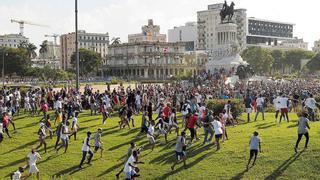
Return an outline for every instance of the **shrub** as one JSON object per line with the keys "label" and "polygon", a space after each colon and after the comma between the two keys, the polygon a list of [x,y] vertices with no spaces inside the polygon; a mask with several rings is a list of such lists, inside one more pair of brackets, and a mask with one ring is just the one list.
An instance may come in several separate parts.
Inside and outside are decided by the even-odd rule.
{"label": "shrub", "polygon": [[[207,103],[207,108],[217,114],[222,112],[224,108],[225,104],[227,104],[228,100],[214,99],[216,100],[209,100]],[[231,103],[231,113],[234,118],[236,118],[240,117],[243,112],[244,107],[243,107],[242,103],[243,104],[241,100],[237,99],[230,99]]]}

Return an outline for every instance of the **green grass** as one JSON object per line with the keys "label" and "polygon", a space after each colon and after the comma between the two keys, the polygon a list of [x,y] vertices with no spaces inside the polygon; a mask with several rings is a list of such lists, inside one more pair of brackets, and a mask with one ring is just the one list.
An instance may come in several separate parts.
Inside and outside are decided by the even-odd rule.
{"label": "green grass", "polygon": [[[188,157],[186,170],[181,165],[177,165],[176,170],[171,171],[170,167],[175,159],[174,152],[175,135],[173,133],[169,135],[169,143],[166,145],[160,145],[159,141],[163,141],[163,137],[157,138],[158,144],[153,152],[149,149],[144,150],[140,158],[146,164],[139,165],[141,170],[141,179],[238,179],[273,179],[277,178],[282,179],[320,179],[318,172],[320,168],[319,159],[320,158],[319,123],[311,123],[310,140],[309,150],[302,151],[305,139],[301,141],[299,154],[295,154],[293,149],[297,134],[297,130],[296,123],[297,119],[296,115],[291,114],[292,123],[283,122],[277,125],[274,121],[273,114],[266,114],[266,121],[260,121],[241,125],[234,127],[228,127],[229,140],[223,143],[220,151],[216,151],[215,147],[201,145],[203,138],[202,133],[202,129],[197,132],[201,135],[201,141],[194,143],[187,151]],[[55,176],[65,179],[114,179],[115,174],[123,167],[122,158],[126,153],[130,142],[135,140],[138,146],[147,144],[147,139],[145,135],[136,137],[140,128],[129,130],[119,130],[117,125],[118,117],[114,117],[108,120],[107,125],[101,126],[101,116],[89,116],[88,111],[80,115],[79,120],[81,128],[77,141],[71,139],[68,151],[65,155],[61,149],[58,155],[53,148],[56,137],[47,140],[49,151],[45,155],[41,147],[40,152],[42,159],[38,161],[38,167],[41,173],[42,179],[51,179]],[[20,166],[26,165],[25,156],[29,153],[30,149],[38,144],[38,137],[36,133],[39,126],[38,122],[41,117],[31,117],[23,115],[19,117],[15,120],[18,131],[11,140],[5,136],[4,140],[0,145],[0,179],[9,179],[8,174],[14,171]],[[104,157],[100,160],[98,153],[94,157],[92,166],[84,165],[84,168],[80,171],[76,169],[80,162],[82,141],[85,135],[88,130],[95,132],[98,127],[104,128],[103,136],[104,148],[105,148]],[[245,168],[249,154],[248,140],[254,130],[259,132],[263,141],[262,148],[263,152],[258,157],[256,165],[246,173]],[[135,117],[136,125],[140,126],[140,121],[141,117]],[[12,129],[12,125],[8,128]]]}

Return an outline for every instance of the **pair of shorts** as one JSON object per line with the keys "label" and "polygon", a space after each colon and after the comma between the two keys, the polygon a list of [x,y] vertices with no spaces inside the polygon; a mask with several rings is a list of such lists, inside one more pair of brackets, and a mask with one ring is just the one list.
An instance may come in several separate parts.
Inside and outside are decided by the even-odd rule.
{"label": "pair of shorts", "polygon": [[258,154],[258,150],[251,149],[250,151],[250,155],[251,159],[253,156],[257,156]]}
{"label": "pair of shorts", "polygon": [[95,146],[94,149],[96,151],[100,150],[99,149],[103,150],[103,148],[100,144],[100,146]]}
{"label": "pair of shorts", "polygon": [[281,112],[284,113],[288,113],[288,108],[281,108]]}
{"label": "pair of shorts", "polygon": [[154,144],[155,142],[155,140],[153,136],[147,136],[148,140],[149,140],[150,144]]}
{"label": "pair of shorts", "polygon": [[246,108],[246,113],[252,113],[252,108]]}
{"label": "pair of shorts", "polygon": [[39,171],[36,165],[31,165],[29,171],[30,174],[36,173],[40,172]]}
{"label": "pair of shorts", "polygon": [[176,155],[176,157],[179,161],[182,157],[183,159],[186,155],[186,153],[184,151],[180,152],[175,151]]}
{"label": "pair of shorts", "polygon": [[222,136],[222,134],[216,134],[215,137],[216,139],[220,139]]}

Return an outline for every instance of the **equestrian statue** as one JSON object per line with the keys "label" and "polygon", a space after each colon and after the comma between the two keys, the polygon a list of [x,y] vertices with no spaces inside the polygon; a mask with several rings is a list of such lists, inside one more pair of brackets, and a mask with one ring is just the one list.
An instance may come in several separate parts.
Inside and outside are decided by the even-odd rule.
{"label": "equestrian statue", "polygon": [[225,2],[222,9],[221,8],[220,15],[221,19],[221,23],[224,23],[224,20],[227,19],[227,23],[230,23],[232,18],[234,14],[234,6],[235,6],[234,2],[231,2],[230,6],[229,7],[226,0]]}

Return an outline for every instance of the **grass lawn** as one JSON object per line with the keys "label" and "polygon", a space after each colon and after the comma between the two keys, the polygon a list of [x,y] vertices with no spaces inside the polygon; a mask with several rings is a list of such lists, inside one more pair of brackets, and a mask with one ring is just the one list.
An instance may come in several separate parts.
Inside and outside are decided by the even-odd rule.
{"label": "grass lawn", "polygon": [[[182,164],[176,166],[176,170],[171,171],[170,167],[175,159],[174,153],[175,137],[174,133],[169,135],[169,143],[162,146],[159,142],[164,141],[163,137],[157,138],[158,143],[154,151],[147,149],[143,151],[140,158],[145,164],[140,165],[141,175],[141,179],[238,179],[320,179],[319,171],[320,167],[320,146],[319,135],[320,124],[311,122],[310,141],[309,149],[302,152],[305,140],[303,138],[300,144],[299,153],[295,154],[293,149],[297,136],[297,118],[295,114],[289,115],[293,121],[289,123],[285,122],[278,124],[274,122],[273,114],[266,113],[266,122],[260,119],[256,122],[244,124],[234,127],[228,127],[228,134],[230,139],[222,144],[220,151],[216,151],[215,147],[208,145],[202,146],[203,134],[202,129],[197,132],[201,135],[201,140],[193,144],[188,149],[187,153],[188,157],[186,169],[182,168]],[[49,149],[47,154],[44,154],[43,148],[39,149],[42,159],[38,161],[38,167],[41,173],[42,179],[51,179],[58,176],[62,179],[114,179],[116,174],[123,166],[122,160],[127,151],[130,142],[135,140],[138,146],[147,144],[147,140],[146,135],[138,136],[139,128],[120,130],[118,127],[118,117],[114,117],[108,120],[106,125],[101,125],[101,116],[89,116],[89,112],[85,112],[79,115],[80,129],[77,141],[70,140],[69,148],[67,153],[63,155],[63,148],[57,155],[53,148],[56,137],[47,140]],[[18,132],[10,139],[4,134],[5,139],[0,145],[0,179],[9,179],[8,174],[18,169],[18,167],[26,164],[25,157],[29,153],[30,149],[38,144],[38,135],[36,134],[39,127],[39,122],[40,117],[31,117],[24,115],[15,118],[15,120]],[[81,153],[82,141],[87,131],[95,132],[98,127],[103,127],[104,157],[100,159],[99,154],[95,154],[93,161],[93,165],[90,166],[85,164],[83,169],[79,170],[77,168],[81,159],[82,151]],[[248,140],[254,130],[259,132],[263,142],[262,147],[263,152],[259,154],[256,165],[248,171],[244,171],[249,155]],[[136,125],[140,126],[141,117],[135,117]],[[12,130],[11,124],[8,129]],[[120,175],[123,179],[124,174]]]}

